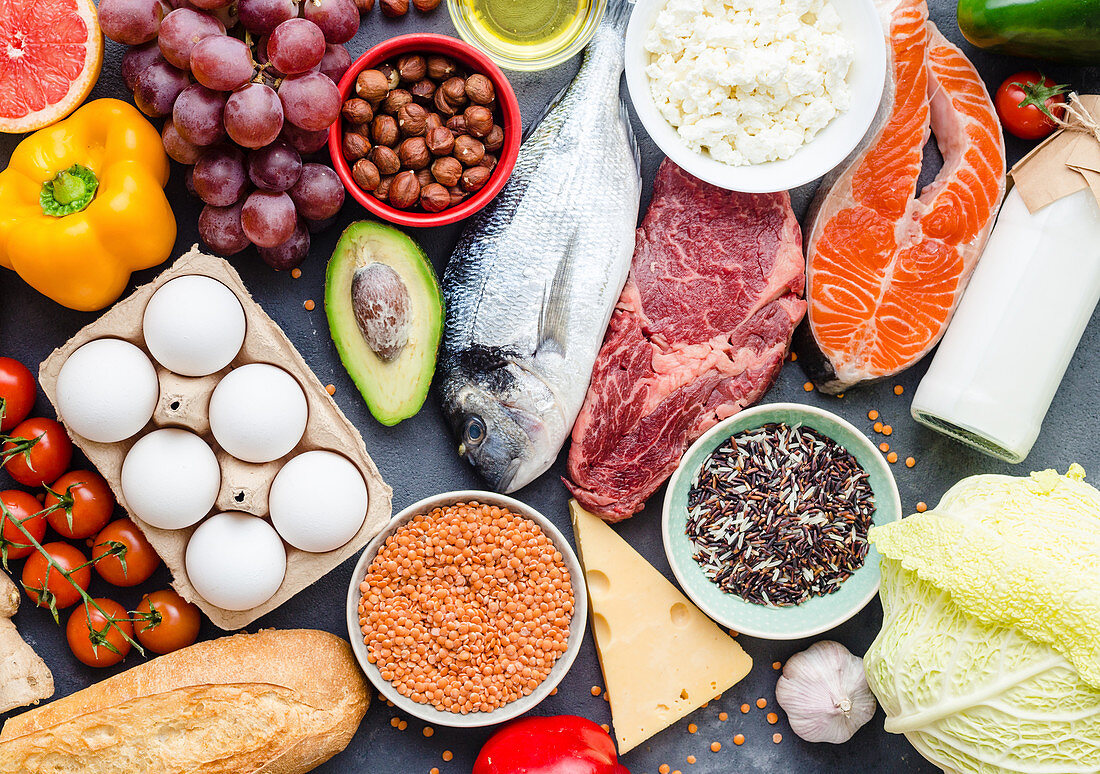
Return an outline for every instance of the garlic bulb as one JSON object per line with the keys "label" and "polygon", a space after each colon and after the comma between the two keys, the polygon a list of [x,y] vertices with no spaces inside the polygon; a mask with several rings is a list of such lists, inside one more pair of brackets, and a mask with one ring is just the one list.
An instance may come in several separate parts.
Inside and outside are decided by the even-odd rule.
{"label": "garlic bulb", "polygon": [[877,704],[867,684],[862,659],[852,654],[841,644],[833,641],[821,641],[789,659],[776,686],[776,699],[786,713],[792,730],[805,741],[839,744],[846,742],[874,716]]}

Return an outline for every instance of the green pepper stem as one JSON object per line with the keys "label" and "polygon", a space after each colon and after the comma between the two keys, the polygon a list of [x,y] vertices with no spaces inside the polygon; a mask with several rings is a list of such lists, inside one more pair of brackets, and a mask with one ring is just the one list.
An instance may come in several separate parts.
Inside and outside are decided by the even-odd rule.
{"label": "green pepper stem", "polygon": [[43,212],[47,215],[55,217],[63,217],[85,209],[94,198],[99,182],[94,172],[88,168],[78,164],[75,164],[69,168],[60,172],[52,179],[43,183],[40,195],[40,202]]}

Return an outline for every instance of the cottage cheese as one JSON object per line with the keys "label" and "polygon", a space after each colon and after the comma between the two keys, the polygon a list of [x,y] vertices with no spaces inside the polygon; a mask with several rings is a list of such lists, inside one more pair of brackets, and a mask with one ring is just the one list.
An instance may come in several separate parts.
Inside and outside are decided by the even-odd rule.
{"label": "cottage cheese", "polygon": [[645,47],[651,56],[647,71],[652,96],[661,114],[673,125],[689,148],[730,165],[741,166],[789,158],[849,106],[851,97],[846,79],[855,51],[840,29],[840,18],[828,0],[669,0],[646,38]]}

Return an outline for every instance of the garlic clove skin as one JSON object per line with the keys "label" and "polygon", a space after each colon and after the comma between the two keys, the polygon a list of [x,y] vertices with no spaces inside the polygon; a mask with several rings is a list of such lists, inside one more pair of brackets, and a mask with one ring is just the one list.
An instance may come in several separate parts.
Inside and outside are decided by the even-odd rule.
{"label": "garlic clove skin", "polygon": [[846,742],[873,717],[878,705],[867,684],[862,658],[853,655],[842,644],[832,641],[821,641],[788,659],[776,687],[776,700],[786,713],[792,730],[805,741],[838,744]]}

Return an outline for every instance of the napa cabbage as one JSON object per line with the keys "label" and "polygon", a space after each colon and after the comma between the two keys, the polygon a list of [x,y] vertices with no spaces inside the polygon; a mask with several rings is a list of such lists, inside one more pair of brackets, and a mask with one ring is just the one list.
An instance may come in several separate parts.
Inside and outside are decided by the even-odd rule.
{"label": "napa cabbage", "polygon": [[883,628],[864,658],[868,683],[887,714],[886,730],[904,734],[922,755],[951,774],[1070,774],[1100,771],[1100,492],[1084,482],[1084,471],[1075,464],[1064,477],[1049,469],[1024,478],[985,474],[964,479],[947,492],[936,508],[872,530],[869,537],[882,555]]}

